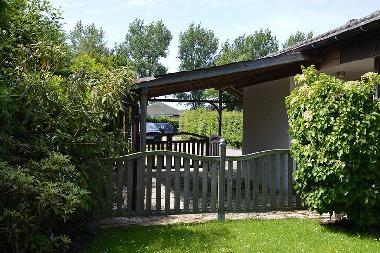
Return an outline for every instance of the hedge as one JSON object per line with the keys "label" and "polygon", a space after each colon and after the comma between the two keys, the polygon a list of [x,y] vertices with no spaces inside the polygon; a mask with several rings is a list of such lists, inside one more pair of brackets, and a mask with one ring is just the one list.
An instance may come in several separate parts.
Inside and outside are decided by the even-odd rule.
{"label": "hedge", "polygon": [[[185,111],[181,116],[179,122],[179,127],[180,131],[185,132],[189,132],[202,135],[209,136],[214,134],[218,134],[218,115],[217,111],[208,110],[204,109],[193,110]],[[242,147],[243,125],[243,113],[235,111],[229,111],[223,112],[222,119],[222,137],[227,140],[227,144],[231,147],[240,148]]]}

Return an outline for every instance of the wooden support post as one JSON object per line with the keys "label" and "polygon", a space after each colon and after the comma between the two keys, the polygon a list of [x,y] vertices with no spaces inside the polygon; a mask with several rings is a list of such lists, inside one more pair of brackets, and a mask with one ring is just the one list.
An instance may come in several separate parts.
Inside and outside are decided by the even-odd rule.
{"label": "wooden support post", "polygon": [[166,149],[170,151],[172,150],[172,141],[173,137],[172,134],[167,134],[166,138],[167,136],[167,145]]}
{"label": "wooden support post", "polygon": [[130,127],[130,104],[128,102],[124,101],[123,103],[124,109],[124,120],[123,125],[124,139],[126,143],[128,143],[130,136],[131,138]]}
{"label": "wooden support post", "polygon": [[143,152],[146,150],[146,127],[147,107],[147,92],[146,88],[143,88],[141,93],[140,96],[140,151]]}
{"label": "wooden support post", "polygon": [[[137,103],[133,103],[132,106],[132,144],[133,152],[136,152],[140,150],[139,133],[139,108]],[[133,175],[132,196],[132,210],[136,211],[136,207],[137,189],[137,159],[133,160]]]}
{"label": "wooden support post", "polygon": [[220,160],[219,165],[218,186],[218,220],[220,221],[224,221],[225,217],[225,203],[224,199],[225,191],[225,172],[226,152],[226,143],[224,139],[221,139],[219,144],[220,148]]}
{"label": "wooden support post", "polygon": [[222,113],[223,109],[222,102],[222,97],[223,91],[221,90],[219,90],[219,95],[218,112],[219,117],[218,120],[218,135],[221,136],[222,136]]}
{"label": "wooden support post", "polygon": [[140,121],[139,112],[139,107],[137,103],[134,103],[132,106],[132,146],[134,150],[134,152],[138,152],[140,150],[139,133],[139,119]]}

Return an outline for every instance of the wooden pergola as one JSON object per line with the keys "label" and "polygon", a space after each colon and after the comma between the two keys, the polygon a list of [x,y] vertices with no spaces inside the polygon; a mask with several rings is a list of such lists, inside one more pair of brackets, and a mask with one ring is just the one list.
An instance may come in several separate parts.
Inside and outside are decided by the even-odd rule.
{"label": "wooden pergola", "polygon": [[[123,119],[123,125],[126,139],[131,138],[134,151],[146,151],[146,122],[148,101],[175,102],[192,102],[209,103],[219,111],[219,134],[221,134],[221,112],[226,101],[222,101],[222,92],[228,92],[234,95],[239,99],[239,103],[243,103],[243,91],[244,87],[293,76],[300,73],[302,65],[306,67],[314,64],[320,70],[366,58],[374,57],[374,71],[380,73],[380,10],[361,19],[352,20],[341,27],[332,30],[294,47],[270,56],[261,59],[234,63],[226,65],[167,74],[153,77],[145,77],[137,79],[133,91],[134,97],[124,98],[125,113]],[[219,89],[219,97],[215,100],[195,100],[161,99],[156,97],[210,88]],[[132,207],[135,211],[135,202],[137,190],[135,182],[137,171],[136,161],[134,161],[133,178]],[[374,98],[378,99],[380,90],[378,85]]]}
{"label": "wooden pergola", "polygon": [[[124,104],[126,109],[125,120],[124,126],[127,139],[131,137],[133,147],[134,151],[145,151],[146,143],[146,129],[147,109],[148,101],[165,102],[188,102],[209,103],[219,112],[219,124],[218,131],[220,136],[222,131],[222,117],[223,105],[242,105],[244,87],[297,74],[300,72],[300,65],[310,65],[313,61],[315,64],[316,58],[300,52],[293,53],[276,55],[256,60],[233,63],[226,65],[188,71],[167,74],[161,76],[140,78],[135,81],[135,87],[133,91],[137,95],[132,99],[126,99]],[[213,88],[219,91],[218,99],[214,100],[190,100],[167,98],[162,99],[156,97],[197,90]],[[223,92],[229,92],[238,98],[238,102],[229,102],[221,100]],[[132,136],[128,136],[129,132]]]}

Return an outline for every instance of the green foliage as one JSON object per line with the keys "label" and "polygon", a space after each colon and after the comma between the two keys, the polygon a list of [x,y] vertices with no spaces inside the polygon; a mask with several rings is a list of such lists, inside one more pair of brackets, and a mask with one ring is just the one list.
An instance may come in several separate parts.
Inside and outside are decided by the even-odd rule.
{"label": "green foliage", "polygon": [[209,67],[213,65],[214,60],[218,47],[218,39],[215,35],[213,31],[202,27],[198,24],[191,23],[186,31],[180,33],[179,40],[179,48],[178,57],[181,62],[179,68],[182,72],[183,70],[187,71],[196,69],[201,68]]}
{"label": "green foliage", "polygon": [[96,56],[105,55],[109,53],[106,44],[104,37],[105,37],[105,33],[102,28],[98,29],[94,23],[87,25],[83,26],[82,22],[80,20],[71,32],[70,31],[69,38],[74,52],[78,54],[82,53],[86,53],[92,56]]}
{"label": "green foliage", "polygon": [[366,74],[358,81],[344,81],[325,74],[318,75],[314,67],[303,69],[303,74],[296,76],[295,81],[298,86],[286,100],[289,119],[290,133],[292,138],[291,152],[298,164],[298,169],[295,174],[296,189],[307,206],[321,213],[332,212],[343,212],[355,223],[361,225],[379,224],[380,196],[380,150],[380,101],[373,98],[375,84],[380,83],[380,76],[373,73]]}
{"label": "green foliage", "polygon": [[27,252],[31,249],[42,252],[48,248],[70,244],[69,238],[63,236],[46,238],[45,231],[56,232],[55,228],[56,222],[61,220],[65,221],[82,205],[88,193],[81,188],[79,174],[66,156],[63,156],[57,153],[52,153],[49,157],[38,162],[32,162],[23,166],[15,166],[13,167],[6,163],[0,161],[0,190],[3,194],[0,197],[0,225],[2,229],[0,230],[2,250],[12,252]]}
{"label": "green foliage", "polygon": [[[197,134],[207,136],[218,134],[218,115],[217,111],[214,111],[202,109],[195,110],[186,111],[181,115],[179,123],[181,132],[188,132]],[[222,119],[222,137],[226,140],[228,145],[232,147],[241,148],[242,144],[243,128],[243,113],[241,112],[231,111],[233,112],[223,112]]]}
{"label": "green foliage", "polygon": [[216,65],[222,65],[240,61],[253,60],[264,57],[270,54],[278,51],[278,42],[276,38],[269,29],[261,29],[249,35],[242,35],[235,39],[233,43],[231,43],[227,40],[223,45],[216,60]]}
{"label": "green foliage", "polygon": [[171,34],[162,21],[153,22],[147,25],[145,25],[143,20],[137,19],[129,25],[129,29],[124,42],[116,48],[117,52],[116,54],[120,56],[123,55],[130,60],[135,67],[137,73],[139,77],[147,76],[165,74],[167,70],[159,61],[162,58],[167,56],[168,52],[168,47],[172,38]]}
{"label": "green foliage", "polygon": [[60,13],[47,1],[39,0],[31,1],[15,0],[13,1],[1,1],[0,10],[0,26],[1,30],[0,37],[0,85],[7,85],[17,80],[20,73],[42,69],[52,71],[56,71],[61,67],[63,59],[67,52],[68,48],[64,43],[65,38],[60,21],[61,19]]}
{"label": "green foliage", "polygon": [[59,13],[46,1],[32,1],[16,0],[0,2],[0,142],[0,252],[50,252],[57,248],[64,250],[70,241],[68,237],[61,235],[59,230],[66,221],[75,217],[79,222],[100,214],[104,200],[105,171],[100,158],[118,155],[128,149],[123,139],[123,134],[118,123],[118,116],[123,109],[122,98],[129,95],[135,75],[131,67],[118,67],[118,60],[104,51],[93,52],[87,41],[92,35],[82,31],[78,52],[71,54],[70,46],[66,44]]}
{"label": "green foliage", "polygon": [[312,38],[313,36],[313,32],[306,33],[300,32],[302,31],[298,31],[294,34],[290,35],[288,39],[286,40],[284,44],[282,44],[283,49],[291,48],[292,47],[296,45],[304,42]]}
{"label": "green foliage", "polygon": [[100,63],[93,57],[86,53],[82,53],[73,58],[72,64],[69,67],[70,71],[73,73],[81,72],[91,79],[95,79],[100,77],[105,74],[106,74],[107,70],[107,69],[104,65]]}

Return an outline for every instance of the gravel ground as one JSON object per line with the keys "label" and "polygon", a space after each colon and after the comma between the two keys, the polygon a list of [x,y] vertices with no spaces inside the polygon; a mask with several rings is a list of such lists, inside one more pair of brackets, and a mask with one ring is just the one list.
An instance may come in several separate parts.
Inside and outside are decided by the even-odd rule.
{"label": "gravel ground", "polygon": [[[120,217],[108,218],[100,221],[98,225],[102,228],[107,227],[124,227],[132,225],[140,225],[144,226],[157,225],[163,225],[181,223],[198,223],[216,220],[218,214],[214,213],[204,213],[202,214],[186,214],[162,216],[140,217]],[[265,220],[272,219],[297,218],[303,219],[306,218],[320,219],[322,222],[326,222],[330,220],[330,216],[328,214],[324,215],[320,215],[316,213],[305,210],[298,210],[296,211],[278,211],[258,213],[227,213],[225,218],[228,220],[255,219],[261,219]]]}

